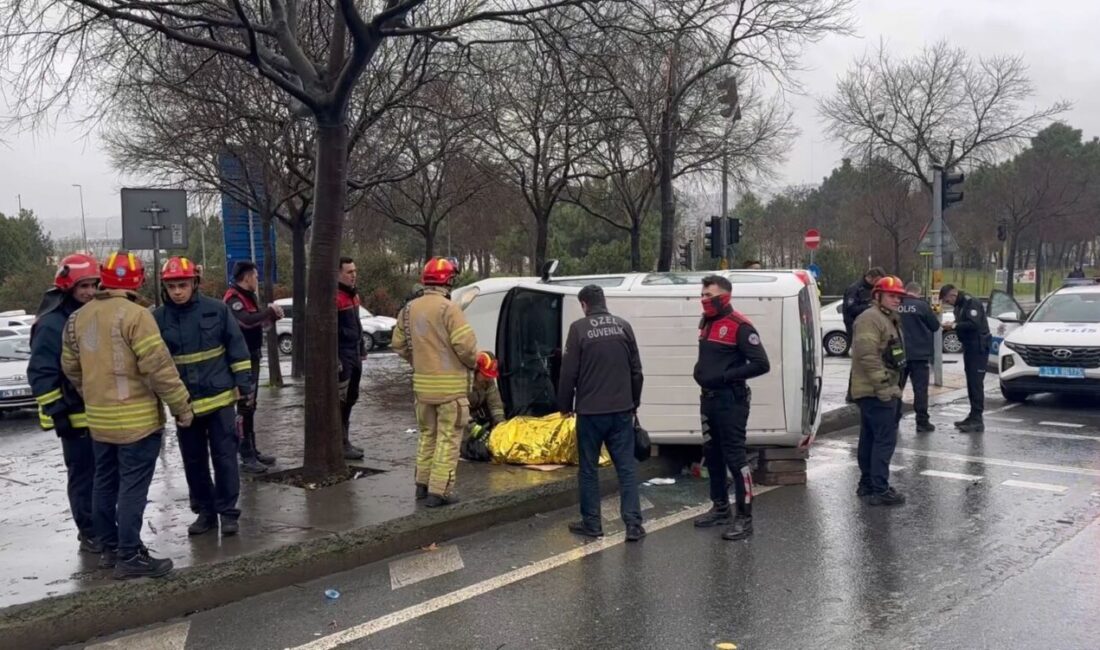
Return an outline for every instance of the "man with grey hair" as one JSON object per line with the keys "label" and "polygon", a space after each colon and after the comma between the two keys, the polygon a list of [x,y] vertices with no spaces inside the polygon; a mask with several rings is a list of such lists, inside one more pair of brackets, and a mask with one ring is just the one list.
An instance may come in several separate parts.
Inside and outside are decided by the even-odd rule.
{"label": "man with grey hair", "polygon": [[899,308],[907,363],[901,372],[900,384],[903,390],[908,380],[912,378],[914,397],[914,410],[916,414],[916,432],[921,433],[929,433],[935,431],[935,426],[931,423],[928,409],[929,365],[934,353],[934,334],[941,327],[938,318],[927,301],[922,298],[922,286],[916,282],[909,282],[905,287],[906,294]]}

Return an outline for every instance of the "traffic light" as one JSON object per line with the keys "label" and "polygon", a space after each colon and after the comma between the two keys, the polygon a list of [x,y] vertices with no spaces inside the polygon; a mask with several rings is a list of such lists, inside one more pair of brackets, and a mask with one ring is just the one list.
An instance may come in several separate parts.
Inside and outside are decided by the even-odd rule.
{"label": "traffic light", "polygon": [[945,170],[940,174],[941,182],[942,210],[946,210],[951,204],[960,202],[964,199],[964,194],[961,190],[957,191],[951,191],[951,187],[955,185],[960,185],[965,181],[965,176],[962,172],[952,173]]}
{"label": "traffic light", "polygon": [[694,270],[695,263],[694,256],[694,241],[690,240],[680,246],[680,263],[682,267],[688,270]]}
{"label": "traffic light", "polygon": [[704,247],[712,259],[722,258],[724,256],[727,238],[726,231],[726,220],[721,217],[715,216],[709,219],[704,231]]}
{"label": "traffic light", "polygon": [[741,240],[742,234],[742,220],[737,218],[728,218],[729,225],[728,232],[728,245],[738,244]]}
{"label": "traffic light", "polygon": [[717,88],[722,91],[722,95],[718,99],[719,103],[724,105],[720,112],[721,117],[732,118],[736,121],[741,118],[740,111],[736,77],[730,76],[718,82]]}

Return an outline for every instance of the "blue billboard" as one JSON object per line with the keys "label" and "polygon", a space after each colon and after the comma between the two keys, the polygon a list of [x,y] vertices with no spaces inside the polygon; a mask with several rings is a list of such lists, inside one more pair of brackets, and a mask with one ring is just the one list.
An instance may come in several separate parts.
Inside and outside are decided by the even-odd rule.
{"label": "blue billboard", "polygon": [[[264,262],[264,254],[262,236],[262,222],[260,214],[239,198],[251,184],[250,198],[254,201],[264,200],[265,193],[262,183],[262,175],[258,173],[246,174],[243,164],[237,156],[228,152],[221,152],[218,159],[220,177],[224,188],[239,188],[232,192],[222,191],[222,213],[226,260],[226,279],[228,284],[232,282],[231,272],[236,262],[251,260],[261,269],[261,281]],[[276,240],[276,229],[272,223],[271,235],[273,247]],[[277,268],[274,268],[274,281],[278,281]]]}

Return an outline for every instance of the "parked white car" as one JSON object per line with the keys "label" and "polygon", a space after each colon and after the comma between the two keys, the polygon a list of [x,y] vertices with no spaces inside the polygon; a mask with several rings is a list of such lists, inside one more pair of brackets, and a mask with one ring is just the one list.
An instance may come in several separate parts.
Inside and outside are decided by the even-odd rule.
{"label": "parked white car", "polygon": [[[365,308],[360,307],[359,315],[364,331],[364,342],[368,350],[374,350],[388,347],[392,339],[393,330],[397,321],[391,317],[374,315]],[[274,301],[284,310],[284,317],[276,322],[276,329],[280,352],[286,355],[291,354],[293,350],[292,327],[293,298],[286,298]]]}
{"label": "parked white car", "polygon": [[[827,304],[822,309],[821,314],[823,341],[823,348],[829,356],[843,356],[848,353],[850,346],[850,341],[844,326],[842,311],[843,300],[838,300]],[[962,352],[962,346],[955,332],[946,332],[943,337],[943,352],[950,354]],[[953,313],[948,311],[943,314],[942,322],[947,323],[953,322],[954,318]]]}
{"label": "parked white car", "polygon": [[0,338],[0,413],[7,411],[37,406],[26,374],[27,364],[31,353],[29,336],[16,336]]}
{"label": "parked white car", "polygon": [[0,328],[10,329],[11,328],[26,327],[28,328],[32,326],[36,317],[33,314],[29,315],[23,310],[12,310],[8,311],[0,312]]}
{"label": "parked white car", "polygon": [[1062,393],[1100,398],[1100,283],[1063,287],[1046,297],[1024,320],[1016,310],[997,315],[998,321],[1019,326],[1005,334],[998,352],[998,366],[1001,392],[1006,400],[1020,402],[1037,393]]}

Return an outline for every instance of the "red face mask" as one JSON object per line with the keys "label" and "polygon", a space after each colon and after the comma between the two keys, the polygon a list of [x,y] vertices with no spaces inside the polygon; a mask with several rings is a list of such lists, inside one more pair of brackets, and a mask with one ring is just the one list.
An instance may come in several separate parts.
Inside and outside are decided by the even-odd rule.
{"label": "red face mask", "polygon": [[710,296],[702,298],[703,313],[705,317],[710,318],[716,317],[726,311],[730,304],[730,294],[723,294],[716,296]]}

